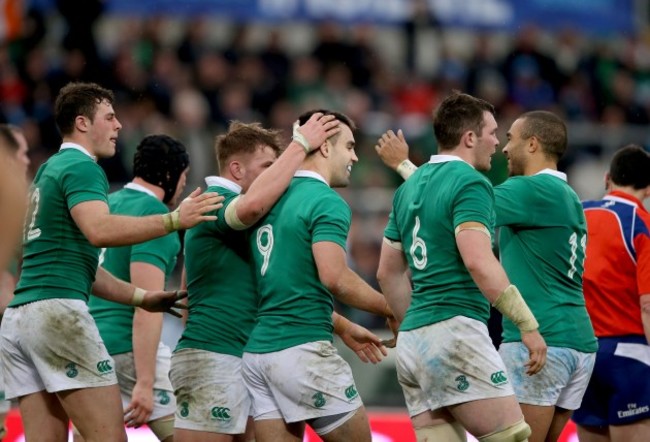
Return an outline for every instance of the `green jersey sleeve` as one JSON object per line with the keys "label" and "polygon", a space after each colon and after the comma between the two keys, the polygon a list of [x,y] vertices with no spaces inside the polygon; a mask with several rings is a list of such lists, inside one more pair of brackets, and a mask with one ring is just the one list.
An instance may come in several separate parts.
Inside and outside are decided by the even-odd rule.
{"label": "green jersey sleeve", "polygon": [[346,249],[347,235],[351,222],[351,211],[346,202],[334,193],[329,193],[318,200],[314,206],[309,228],[312,233],[312,244],[325,241],[329,242],[333,242],[341,246],[344,250]]}

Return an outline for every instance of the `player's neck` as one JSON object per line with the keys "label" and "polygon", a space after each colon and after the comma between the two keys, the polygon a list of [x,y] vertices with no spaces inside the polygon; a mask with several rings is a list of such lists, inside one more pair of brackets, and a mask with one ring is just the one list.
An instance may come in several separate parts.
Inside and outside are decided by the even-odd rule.
{"label": "player's neck", "polygon": [[524,175],[529,176],[534,175],[546,169],[557,170],[557,163],[553,161],[549,160],[544,157],[539,157],[531,156],[527,162],[524,168]]}
{"label": "player's neck", "polygon": [[97,157],[96,153],[90,144],[92,143],[87,143],[83,136],[77,133],[75,133],[62,137],[62,143],[71,143],[76,144],[82,146],[92,157]]}
{"label": "player's neck", "polygon": [[613,183],[608,187],[608,192],[617,191],[630,195],[634,197],[640,201],[644,201],[644,199],[648,198],[648,191],[646,188],[640,189],[636,189],[631,186],[619,186]]}
{"label": "player's neck", "polygon": [[154,193],[159,200],[162,201],[164,197],[165,192],[161,187],[152,184],[139,177],[135,177],[132,182],[141,186]]}
{"label": "player's neck", "polygon": [[323,177],[326,182],[330,185],[331,183],[331,175],[328,165],[327,158],[321,157],[317,153],[309,156],[304,160],[300,168],[302,170],[306,170],[314,172],[318,174]]}

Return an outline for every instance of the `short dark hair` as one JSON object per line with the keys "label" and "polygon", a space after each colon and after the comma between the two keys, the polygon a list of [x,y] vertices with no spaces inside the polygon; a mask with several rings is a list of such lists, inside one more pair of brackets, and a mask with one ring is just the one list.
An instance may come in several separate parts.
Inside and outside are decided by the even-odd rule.
{"label": "short dark hair", "polygon": [[521,138],[526,139],[535,136],[539,141],[546,156],[558,162],[567,150],[567,129],[566,125],[562,119],[554,113],[547,111],[531,111],[525,113],[519,117],[522,121],[521,132]]}
{"label": "short dark hair", "polygon": [[163,203],[169,203],[175,194],[179,179],[190,163],[189,156],[184,145],[179,141],[167,135],[157,134],[159,135],[150,135],[142,139],[136,149],[133,164],[133,174],[151,184],[161,187],[165,193],[163,199]]}
{"label": "short dark hair", "polygon": [[316,109],[305,112],[298,117],[299,125],[301,126],[305,124],[309,120],[313,114],[322,112],[323,116],[332,115],[339,121],[347,126],[353,131],[357,128],[354,122],[351,118],[344,114],[340,112],[323,109]]}
{"label": "short dark hair", "polygon": [[20,146],[19,142],[16,136],[17,133],[22,133],[22,130],[18,127],[13,125],[7,124],[0,124],[0,145],[15,153],[19,150]]}
{"label": "short dark hair", "polygon": [[60,90],[56,98],[54,107],[55,121],[60,133],[65,136],[70,134],[74,131],[75,120],[77,116],[82,115],[93,121],[99,104],[105,100],[112,104],[114,100],[114,96],[113,92],[94,83],[70,82]]}
{"label": "short dark hair", "polygon": [[628,144],[617,151],[613,157],[610,166],[609,172],[610,180],[615,184],[619,186],[630,186],[637,190],[647,188],[650,184],[650,154],[640,146],[635,144]]}
{"label": "short dark hair", "polygon": [[443,100],[433,116],[433,124],[435,136],[439,146],[440,150],[448,150],[452,149],[460,143],[462,135],[469,130],[474,131],[479,137],[484,125],[484,112],[488,112],[494,115],[495,111],[493,105],[486,101],[458,91],[452,91],[454,92]]}
{"label": "short dark hair", "polygon": [[237,121],[232,121],[229,126],[227,133],[220,135],[216,137],[215,148],[220,171],[227,167],[227,162],[234,154],[249,154],[254,152],[261,146],[269,146],[278,156],[281,151],[281,145],[279,135],[280,131],[267,129],[263,128],[260,123],[244,123]]}
{"label": "short dark hair", "polygon": [[[352,132],[357,129],[356,125],[352,119],[346,115],[339,112],[322,109],[314,109],[316,110],[311,110],[304,113],[299,116],[298,121],[300,126],[304,125],[311,117],[314,113],[322,113],[324,117],[327,115],[331,115],[335,116],[335,119],[349,127]],[[329,138],[332,143],[336,143],[340,132],[333,135]]]}

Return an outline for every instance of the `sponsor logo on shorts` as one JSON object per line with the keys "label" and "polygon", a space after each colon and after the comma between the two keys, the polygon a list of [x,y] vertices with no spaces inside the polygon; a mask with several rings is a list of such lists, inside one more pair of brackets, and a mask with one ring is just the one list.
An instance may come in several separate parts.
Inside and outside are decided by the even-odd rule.
{"label": "sponsor logo on shorts", "polygon": [[162,405],[166,405],[170,403],[171,400],[169,395],[167,391],[163,390],[156,390],[156,394],[158,401],[158,403]]}
{"label": "sponsor logo on shorts", "polygon": [[627,405],[628,409],[626,410],[618,410],[617,412],[618,418],[623,418],[630,417],[646,413],[650,411],[650,406],[647,405],[638,407],[636,403],[630,403]]}
{"label": "sponsor logo on shorts", "polygon": [[492,373],[490,377],[492,383],[497,386],[502,385],[508,382],[508,380],[503,371],[498,371],[493,373]]}
{"label": "sponsor logo on shorts", "polygon": [[466,376],[462,375],[460,375],[455,378],[455,380],[457,383],[457,389],[460,391],[464,391],[468,389],[470,385],[466,378]]}
{"label": "sponsor logo on shorts", "polygon": [[103,360],[99,362],[98,362],[96,366],[99,373],[101,374],[105,374],[109,373],[113,371],[113,367],[110,364],[110,360]]}
{"label": "sponsor logo on shorts", "polygon": [[179,413],[181,417],[186,418],[189,414],[189,406],[188,402],[182,402],[179,407],[180,408]]}
{"label": "sponsor logo on shorts", "polygon": [[313,402],[313,406],[316,408],[321,408],[326,404],[326,400],[324,396],[321,392],[317,392],[312,396]]}
{"label": "sponsor logo on shorts", "polygon": [[75,378],[78,374],[77,366],[76,364],[71,362],[65,366],[66,370],[66,376],[70,378]]}
{"label": "sponsor logo on shorts", "polygon": [[351,385],[345,389],[345,395],[348,400],[351,400],[357,397],[358,395],[358,393],[354,385]]}
{"label": "sponsor logo on shorts", "polygon": [[211,410],[211,414],[212,418],[218,420],[223,421],[227,421],[231,419],[230,413],[230,409],[226,407],[213,407]]}

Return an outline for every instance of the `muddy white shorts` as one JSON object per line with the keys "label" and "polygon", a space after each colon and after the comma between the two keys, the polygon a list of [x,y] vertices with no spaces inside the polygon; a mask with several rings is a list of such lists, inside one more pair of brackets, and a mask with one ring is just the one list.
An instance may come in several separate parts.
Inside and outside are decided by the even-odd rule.
{"label": "muddy white shorts", "polygon": [[546,363],[540,372],[532,376],[526,375],[524,364],[529,360],[529,352],[522,342],[501,343],[499,352],[507,368],[518,402],[525,404],[544,406],[557,406],[569,410],[575,410],[579,408],[588,385],[594,366],[596,353],[585,353],[569,348],[548,346]]}
{"label": "muddy white shorts", "polygon": [[515,395],[507,375],[505,366],[490,339],[486,325],[480,321],[462,316],[457,316],[450,319],[409,331],[401,331],[398,336],[396,361],[398,380],[402,387],[410,416],[414,416],[423,412],[475,400]]}
{"label": "muddy white shorts", "polygon": [[177,402],[174,428],[225,434],[241,434],[245,431],[247,420],[251,410],[251,401],[242,377],[242,361],[239,357],[197,349],[186,349],[176,350],[171,358],[171,367],[170,376]]}
{"label": "muddy white shorts", "polygon": [[6,398],[10,399],[45,390],[51,393],[66,390],[82,388],[106,386],[117,383],[113,362],[102,341],[95,323],[84,301],[69,299],[47,299],[7,309],[3,317],[0,335],[0,359],[6,382],[5,390]]}
{"label": "muddy white shorts", "polygon": [[[176,403],[171,383],[169,377],[171,350],[160,342],[157,353],[155,378],[153,387],[154,391],[154,408],[148,421],[153,421],[166,416],[173,415],[176,410]],[[125,409],[132,400],[132,395],[136,382],[136,373],[133,352],[119,354],[113,355],[118,382],[120,389],[123,406]]]}
{"label": "muddy white shorts", "polygon": [[350,367],[340,356],[334,346],[329,341],[317,341],[296,346],[280,351],[260,354],[252,353],[244,353],[243,360],[244,381],[252,397],[255,419],[271,419],[282,418],[285,422],[289,423],[352,412],[363,405],[355,386]]}

